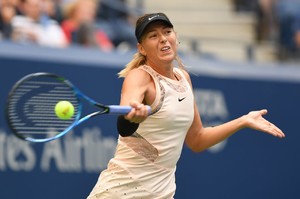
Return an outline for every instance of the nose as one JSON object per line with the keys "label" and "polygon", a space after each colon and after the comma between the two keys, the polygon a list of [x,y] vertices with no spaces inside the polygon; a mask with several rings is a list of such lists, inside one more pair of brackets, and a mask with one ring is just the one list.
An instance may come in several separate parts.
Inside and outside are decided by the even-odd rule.
{"label": "nose", "polygon": [[168,40],[164,37],[162,37],[161,42],[165,44],[167,41]]}
{"label": "nose", "polygon": [[161,43],[164,43],[164,45],[167,41],[166,37],[162,34],[160,35]]}

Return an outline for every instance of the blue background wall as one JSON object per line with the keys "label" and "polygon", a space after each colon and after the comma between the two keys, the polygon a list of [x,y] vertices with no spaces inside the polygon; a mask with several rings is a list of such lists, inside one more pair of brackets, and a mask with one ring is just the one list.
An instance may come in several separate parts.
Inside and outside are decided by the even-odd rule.
{"label": "blue background wall", "polygon": [[[201,114],[204,125],[209,126],[225,122],[257,109],[268,108],[269,114],[265,116],[285,131],[287,137],[281,140],[257,131],[245,129],[218,145],[204,152],[196,154],[185,147],[177,168],[177,190],[175,198],[236,199],[265,199],[300,198],[299,188],[300,182],[299,132],[300,92],[300,67],[294,66],[268,66],[262,67],[255,64],[241,64],[207,60],[191,57],[183,57],[184,62],[188,64],[194,87],[196,101]],[[113,154],[116,143],[117,133],[115,126],[116,116],[102,116],[91,119],[75,129],[62,139],[44,144],[30,144],[19,140],[13,136],[7,126],[4,115],[4,109],[8,92],[14,83],[26,74],[34,72],[52,72],[64,76],[69,79],[90,97],[105,104],[118,104],[122,80],[117,78],[117,72],[131,59],[132,53],[102,53],[98,51],[77,49],[62,50],[23,46],[0,43],[0,108],[0,150],[0,198],[7,199],[28,198],[32,199],[39,198],[47,199],[62,198],[82,199],[86,197],[94,185],[101,170],[105,168],[107,162]],[[86,106],[86,112],[94,111],[92,107]]]}

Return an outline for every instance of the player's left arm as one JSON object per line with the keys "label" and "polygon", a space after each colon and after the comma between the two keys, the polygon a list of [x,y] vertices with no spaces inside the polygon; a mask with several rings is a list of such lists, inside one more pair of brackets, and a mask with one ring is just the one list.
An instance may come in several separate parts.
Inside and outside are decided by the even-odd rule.
{"label": "player's left arm", "polygon": [[[223,124],[213,127],[203,127],[201,120],[200,114],[196,105],[194,102],[194,119],[192,124],[187,133],[185,141],[188,147],[192,150],[198,152],[205,150],[210,147],[224,140],[243,128],[250,128],[270,134],[277,137],[281,138],[285,137],[284,133],[276,126],[264,118],[262,117],[268,112],[265,109],[257,111],[252,111],[247,114]],[[187,72],[185,74],[192,88],[191,79]]]}

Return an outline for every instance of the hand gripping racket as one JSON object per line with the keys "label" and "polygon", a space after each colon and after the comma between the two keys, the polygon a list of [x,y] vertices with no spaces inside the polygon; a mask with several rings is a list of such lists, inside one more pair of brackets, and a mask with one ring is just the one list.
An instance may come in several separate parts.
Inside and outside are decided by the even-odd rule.
{"label": "hand gripping racket", "polygon": [[[95,101],[82,93],[68,80],[55,74],[42,72],[27,75],[18,81],[13,87],[8,96],[6,111],[7,120],[10,127],[16,136],[24,140],[32,142],[47,142],[59,138],[69,132],[73,128],[85,121],[95,116],[105,114],[126,114],[130,112],[132,108],[131,106],[108,105],[104,105]],[[74,107],[74,115],[68,119],[59,119],[55,113],[55,105],[61,101],[70,101]],[[82,109],[83,109],[82,100],[85,100],[100,109],[81,118]],[[150,115],[151,110],[149,106],[147,106]]]}

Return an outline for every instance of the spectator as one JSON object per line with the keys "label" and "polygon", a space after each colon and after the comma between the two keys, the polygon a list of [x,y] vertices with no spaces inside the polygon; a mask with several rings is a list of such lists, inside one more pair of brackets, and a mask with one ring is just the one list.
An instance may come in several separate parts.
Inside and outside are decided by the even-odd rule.
{"label": "spectator", "polygon": [[295,43],[298,53],[300,52],[300,12],[296,19],[294,26],[295,34],[294,32],[294,37]]}
{"label": "spectator", "polygon": [[62,7],[62,3],[61,0],[51,0],[49,1],[45,1],[44,5],[44,9],[47,15],[52,19],[56,21],[57,21],[60,25],[63,19]]}
{"label": "spectator", "polygon": [[295,39],[297,34],[297,25],[298,17],[300,9],[300,0],[277,0],[276,9],[276,13],[278,18],[279,24],[279,39],[278,37],[279,50],[278,55],[281,60],[289,59],[289,57],[294,55],[297,50],[297,44]]}
{"label": "spectator", "polygon": [[6,40],[11,39],[11,37],[13,30],[11,22],[13,17],[16,15],[16,11],[15,7],[11,4],[6,2],[2,2],[0,6],[0,39],[4,39]]}
{"label": "spectator", "polygon": [[69,44],[78,44],[89,47],[98,47],[103,50],[108,51],[112,50],[114,47],[112,43],[104,31],[96,27],[95,20],[96,16],[97,2],[94,0],[77,0],[77,1],[66,4],[65,11],[65,19],[61,25],[66,36]]}
{"label": "spectator", "polygon": [[19,9],[18,10],[19,6],[18,8],[20,0],[0,0],[0,7],[3,5],[9,5],[13,7],[14,7],[15,11],[16,14],[20,14]]}
{"label": "spectator", "polygon": [[33,43],[44,46],[55,47],[66,47],[66,40],[62,30],[60,26],[57,21],[49,18],[44,9],[43,6],[46,3],[52,0],[20,0],[20,11],[23,15],[17,15],[12,19],[13,33],[12,37],[14,41],[18,42],[27,43]]}
{"label": "spectator", "polygon": [[289,57],[287,57],[291,60],[299,60],[300,62],[300,14],[299,12],[293,21],[292,28],[293,39],[292,37],[294,44],[294,51],[290,52]]}
{"label": "spectator", "polygon": [[115,46],[125,46],[121,44],[124,44],[129,48],[135,49],[137,44],[136,38],[134,36],[134,23],[136,19],[135,15],[140,13],[134,14],[132,10],[128,6],[126,0],[102,0],[99,4],[99,11],[97,14],[97,19],[98,19],[97,23],[101,29],[103,29],[107,34]]}
{"label": "spectator", "polygon": [[266,40],[276,41],[277,40],[278,26],[275,9],[277,0],[257,0],[257,5],[255,10],[256,16],[256,38],[258,42]]}
{"label": "spectator", "polygon": [[234,6],[234,10],[239,12],[242,11],[253,11],[255,7],[257,2],[256,1],[258,0],[232,0]]}

